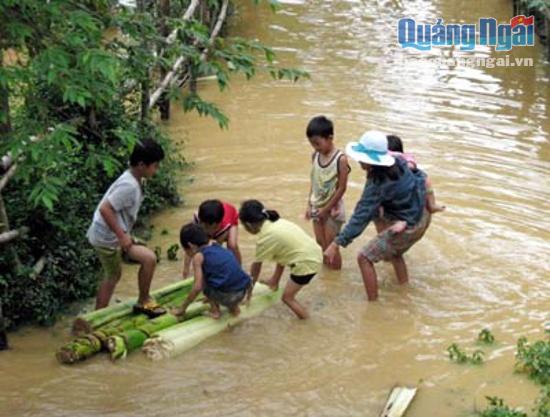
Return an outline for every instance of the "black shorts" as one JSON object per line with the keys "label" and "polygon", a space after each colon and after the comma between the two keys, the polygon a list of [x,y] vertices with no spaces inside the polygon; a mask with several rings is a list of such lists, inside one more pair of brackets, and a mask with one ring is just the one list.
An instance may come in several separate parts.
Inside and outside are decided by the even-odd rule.
{"label": "black shorts", "polygon": [[313,274],[303,275],[299,276],[291,274],[290,279],[295,283],[299,285],[307,285],[313,278],[316,274],[314,272]]}

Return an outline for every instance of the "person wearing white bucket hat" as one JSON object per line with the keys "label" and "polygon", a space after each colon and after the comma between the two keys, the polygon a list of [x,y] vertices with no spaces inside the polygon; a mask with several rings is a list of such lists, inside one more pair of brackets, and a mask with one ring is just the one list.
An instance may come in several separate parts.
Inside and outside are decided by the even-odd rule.
{"label": "person wearing white bucket hat", "polygon": [[425,183],[426,174],[418,168],[414,173],[409,169],[405,160],[399,157],[395,158],[389,153],[386,134],[373,130],[365,132],[358,141],[347,143],[346,154],[358,162],[367,173],[367,180],[362,194],[349,221],[325,251],[325,255],[330,260],[338,251],[338,246],[345,247],[361,234],[368,224],[377,217],[381,206],[389,226],[365,245],[359,253],[357,259],[369,302],[378,299],[377,275],[373,264],[381,260],[392,262],[399,284],[408,283],[408,274],[403,254],[424,235],[430,223],[430,213],[426,210],[425,203],[426,190]]}
{"label": "person wearing white bucket hat", "polygon": [[391,156],[388,150],[387,135],[381,132],[374,130],[366,131],[357,142],[351,142],[346,145],[346,154],[356,161],[370,165],[387,166],[392,166],[395,162],[395,158]]}

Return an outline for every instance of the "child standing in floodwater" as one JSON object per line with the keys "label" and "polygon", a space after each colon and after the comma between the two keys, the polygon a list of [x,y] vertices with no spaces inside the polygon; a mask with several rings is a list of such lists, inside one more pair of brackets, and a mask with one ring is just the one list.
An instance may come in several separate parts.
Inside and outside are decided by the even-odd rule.
{"label": "child standing in floodwater", "polygon": [[[351,169],[344,153],[336,148],[334,144],[334,132],[333,123],[324,116],[317,116],[310,121],[306,130],[306,134],[311,145],[315,151],[312,157],[311,182],[308,204],[305,217],[313,221],[313,228],[317,242],[324,251],[340,230],[345,221],[345,215],[343,197],[346,190],[348,175]],[[341,269],[341,255],[337,252],[331,263],[324,259],[324,263],[334,269]]]}
{"label": "child standing in floodwater", "polygon": [[[277,265],[272,277],[268,280],[262,281],[273,290],[277,289],[285,267],[290,267],[290,278],[286,283],[282,297],[282,301],[301,319],[308,319],[308,314],[304,306],[294,298],[300,290],[310,282],[321,269],[323,256],[321,249],[315,241],[297,225],[285,219],[281,219],[278,213],[273,210],[266,210],[261,202],[257,200],[248,200],[243,203],[239,212],[239,218],[248,232],[258,236],[256,247],[256,261],[252,264],[250,273],[254,285],[257,281],[260,274],[263,261],[274,261]],[[252,285],[247,298],[250,299],[252,292]]]}
{"label": "child standing in floodwater", "polygon": [[399,283],[404,284],[408,282],[408,274],[403,254],[423,236],[430,223],[431,215],[426,208],[425,174],[419,169],[414,173],[409,169],[405,160],[401,158],[395,158],[389,154],[386,135],[377,131],[366,131],[358,142],[347,143],[346,153],[360,164],[367,173],[367,180],[362,194],[349,221],[325,251],[325,255],[330,259],[335,256],[338,246],[345,247],[361,234],[370,222],[378,217],[380,208],[384,209],[384,217],[389,224],[358,253],[357,259],[369,301],[375,301],[378,297],[378,288],[376,271],[373,264],[383,259],[392,263]]}

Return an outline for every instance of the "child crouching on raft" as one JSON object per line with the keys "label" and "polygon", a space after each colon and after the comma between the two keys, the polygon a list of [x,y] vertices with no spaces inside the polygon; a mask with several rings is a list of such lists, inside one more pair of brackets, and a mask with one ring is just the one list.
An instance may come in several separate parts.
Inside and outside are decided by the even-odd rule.
{"label": "child crouching on raft", "polygon": [[[295,296],[321,269],[323,261],[323,256],[321,248],[312,237],[297,225],[285,219],[281,219],[278,213],[273,210],[266,210],[261,202],[257,200],[248,200],[243,203],[239,212],[239,218],[247,231],[257,237],[255,261],[252,265],[250,274],[254,285],[257,281],[260,274],[263,261],[272,261],[277,264],[271,279],[261,281],[273,290],[277,289],[285,267],[290,267],[290,278],[286,283],[282,297],[282,301],[301,319],[308,319],[308,314],[304,306],[297,301]],[[249,300],[252,293],[252,287],[247,296]]]}
{"label": "child crouching on raft", "polygon": [[233,253],[216,242],[210,242],[209,237],[203,227],[197,224],[190,223],[182,227],[180,234],[180,242],[186,254],[191,260],[194,270],[194,282],[193,287],[181,307],[172,311],[174,315],[183,317],[187,308],[195,299],[200,292],[204,292],[211,307],[210,314],[212,318],[217,319],[221,316],[220,305],[226,307],[233,316],[238,316],[240,312],[239,304],[242,302],[252,285],[250,277],[242,269],[238,261]]}
{"label": "child crouching on raft", "polygon": [[347,143],[346,154],[358,162],[367,173],[367,180],[362,194],[349,221],[325,251],[325,256],[331,260],[337,253],[338,246],[345,247],[361,234],[371,220],[376,220],[381,207],[387,221],[376,237],[367,243],[358,255],[357,260],[369,301],[375,301],[378,297],[377,277],[374,264],[381,260],[392,262],[399,284],[408,283],[408,274],[403,254],[423,236],[430,223],[431,216],[426,207],[426,198],[425,173],[418,168],[413,174],[403,158],[395,158],[389,154],[386,135],[377,131],[366,131],[358,142]]}

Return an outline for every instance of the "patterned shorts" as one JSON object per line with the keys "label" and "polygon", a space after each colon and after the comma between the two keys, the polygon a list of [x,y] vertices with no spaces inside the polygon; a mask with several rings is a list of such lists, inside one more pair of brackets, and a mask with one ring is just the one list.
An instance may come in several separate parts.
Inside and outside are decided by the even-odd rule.
{"label": "patterned shorts", "polygon": [[363,247],[359,253],[373,263],[375,263],[381,260],[388,261],[395,257],[402,255],[420,239],[426,231],[431,221],[431,215],[425,208],[422,217],[418,223],[414,227],[409,227],[399,234],[386,229],[394,223],[384,219],[378,219],[375,221],[379,227],[382,226],[385,230],[380,233]]}

